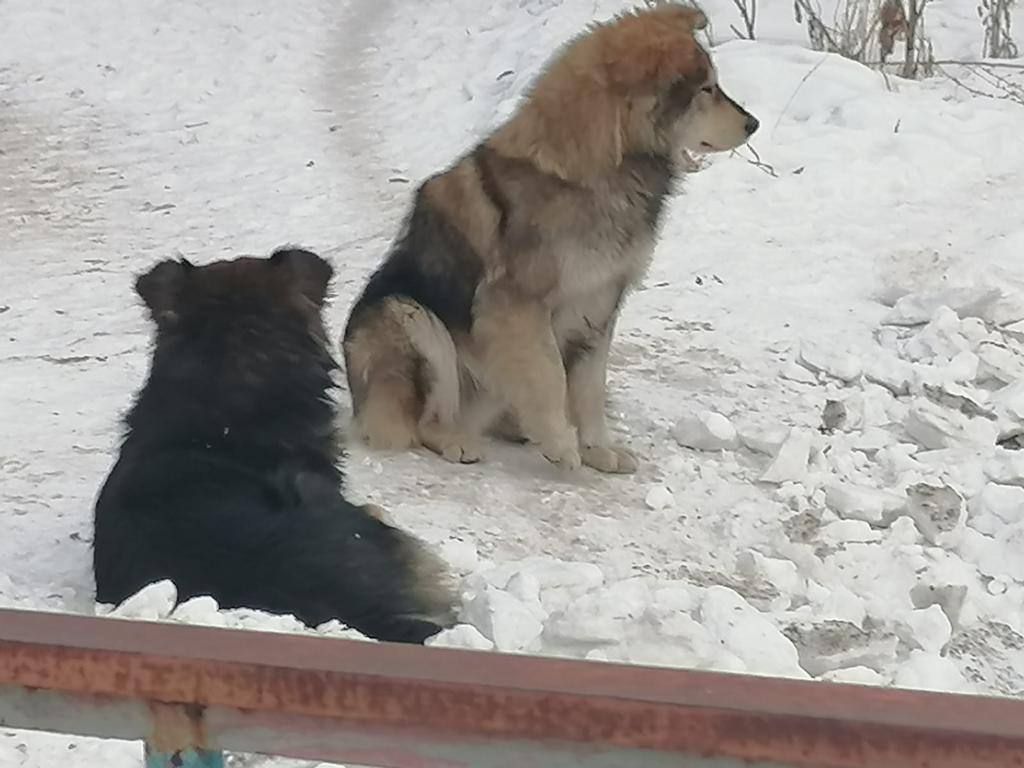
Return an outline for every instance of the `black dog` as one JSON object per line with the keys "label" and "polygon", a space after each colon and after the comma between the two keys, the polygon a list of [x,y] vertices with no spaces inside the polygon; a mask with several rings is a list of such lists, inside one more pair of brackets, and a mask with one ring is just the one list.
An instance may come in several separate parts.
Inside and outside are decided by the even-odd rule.
{"label": "black dog", "polygon": [[328,351],[321,311],[333,269],[321,257],[304,250],[278,250],[268,259],[246,257],[195,268],[186,261],[164,261],[137,279],[136,288],[157,326],[150,374],[126,420],[126,434],[118,460],[99,495],[95,510],[94,569],[99,602],[118,603],[151,582],[171,578],[181,599],[210,594],[224,607],[245,607],[292,615],[312,626],[335,618],[373,638],[418,643],[451,623],[453,600],[444,566],[414,538],[380,521],[373,507],[354,506],[342,497],[341,449],[334,426],[335,408],[329,396],[336,364]]}

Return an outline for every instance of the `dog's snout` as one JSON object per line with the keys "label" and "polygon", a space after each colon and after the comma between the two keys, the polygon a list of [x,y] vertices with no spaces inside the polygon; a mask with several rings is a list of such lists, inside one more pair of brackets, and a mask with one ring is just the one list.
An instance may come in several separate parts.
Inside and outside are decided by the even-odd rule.
{"label": "dog's snout", "polygon": [[760,124],[758,119],[752,115],[748,114],[745,123],[745,130],[748,136],[753,135],[758,129]]}

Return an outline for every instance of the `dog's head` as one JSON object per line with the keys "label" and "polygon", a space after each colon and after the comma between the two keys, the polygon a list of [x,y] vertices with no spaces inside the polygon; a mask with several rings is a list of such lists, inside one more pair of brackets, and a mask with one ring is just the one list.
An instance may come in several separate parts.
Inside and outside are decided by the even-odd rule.
{"label": "dog's head", "polygon": [[694,36],[707,23],[703,13],[690,7],[666,3],[652,9],[629,12],[608,23],[599,24],[570,44],[539,78],[522,110],[495,135],[497,149],[528,155],[545,170],[566,178],[584,179],[616,167],[629,153],[653,153],[677,159],[687,152],[700,153],[731,150],[745,143],[758,127],[758,120],[724,92],[708,53]]}
{"label": "dog's head", "polygon": [[324,259],[307,250],[283,248],[276,251],[268,258],[243,257],[232,260],[216,261],[204,266],[194,266],[185,259],[163,261],[137,278],[135,287],[157,326],[157,342],[172,337],[191,347],[222,355],[261,355],[265,357],[306,346],[308,339],[327,343],[321,315],[333,269]]}

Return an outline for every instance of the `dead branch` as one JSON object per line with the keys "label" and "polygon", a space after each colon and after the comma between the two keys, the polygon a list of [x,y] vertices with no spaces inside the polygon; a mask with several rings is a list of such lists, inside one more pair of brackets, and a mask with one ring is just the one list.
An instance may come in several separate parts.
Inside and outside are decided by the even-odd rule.
{"label": "dead branch", "polygon": [[1020,50],[1013,39],[1011,27],[1013,6],[1016,0],[980,0],[977,10],[984,29],[984,37],[982,55],[986,57],[1005,59],[1017,58],[1020,54]]}
{"label": "dead branch", "polygon": [[796,88],[787,101],[774,124],[772,130],[772,137],[783,117],[803,86],[809,79],[824,63],[828,57],[827,52],[801,79]]}
{"label": "dead branch", "polygon": [[[774,178],[779,178],[778,173],[772,165],[763,161],[754,147],[749,143],[744,145],[752,154],[753,158],[747,158],[740,154],[739,156],[744,159],[747,163],[753,165],[767,174]],[[734,150],[734,155],[739,153]]]}
{"label": "dead branch", "polygon": [[746,30],[746,35],[742,34],[734,25],[730,25],[730,27],[736,35],[742,39],[754,40],[756,23],[758,0],[733,0],[733,3],[739,11]]}
{"label": "dead branch", "polygon": [[1024,86],[1001,76],[989,69],[989,65],[966,66],[967,74],[976,77],[987,87],[983,88],[971,85],[963,79],[940,65],[936,68],[945,77],[955,84],[974,96],[996,100],[1013,102],[1024,107]]}

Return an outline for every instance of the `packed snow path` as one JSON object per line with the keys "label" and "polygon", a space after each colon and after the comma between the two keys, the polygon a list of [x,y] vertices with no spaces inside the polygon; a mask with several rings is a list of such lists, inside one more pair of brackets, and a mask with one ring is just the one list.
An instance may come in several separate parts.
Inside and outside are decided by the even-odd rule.
{"label": "packed snow path", "polygon": [[[438,544],[466,578],[467,622],[449,642],[573,655],[1019,694],[1024,690],[1024,572],[1024,540],[1005,492],[964,481],[957,492],[972,497],[969,544],[931,538],[907,517],[864,520],[881,501],[862,489],[906,491],[895,457],[914,392],[888,399],[862,377],[831,376],[886,353],[907,364],[930,364],[940,380],[956,355],[921,355],[919,347],[958,335],[980,356],[963,306],[895,339],[883,324],[895,298],[958,286],[999,287],[985,330],[1005,341],[1024,277],[1020,200],[1024,182],[1024,110],[1011,104],[973,99],[944,82],[902,83],[891,93],[879,75],[849,62],[808,51],[794,37],[769,43],[729,43],[714,50],[724,87],[759,116],[763,127],[753,142],[774,173],[722,156],[688,180],[672,208],[650,277],[629,301],[613,348],[610,407],[614,427],[642,458],[636,477],[560,476],[533,450],[493,444],[485,464],[453,467],[426,453],[381,457],[352,446],[349,471],[352,495],[387,506],[397,522]],[[180,254],[201,262],[300,242],[329,256],[338,270],[329,324],[336,337],[355,293],[392,238],[417,181],[451,161],[509,112],[553,47],[620,4],[459,0],[415,9],[383,2],[251,4],[242,9],[200,2],[7,0],[0,9],[0,408],[0,602],[92,613],[89,549],[92,501],[117,449],[120,416],[145,374],[150,330],[132,292],[133,273]],[[803,449],[811,478],[781,486],[760,482],[778,442],[790,426],[807,430],[814,443]],[[681,446],[676,425],[688,415],[691,431],[709,409],[729,418],[740,434],[711,453]],[[956,483],[946,470],[981,473],[994,458],[989,447],[943,458],[930,481]],[[862,418],[833,438],[816,434],[827,399],[839,399]],[[11,764],[46,765],[45,750],[64,741],[32,738]],[[960,382],[985,393],[994,387],[981,373]]]}

